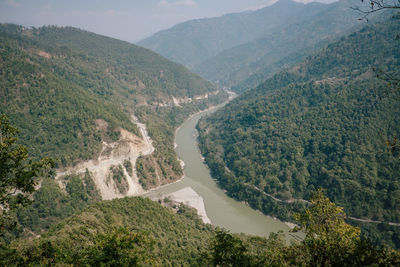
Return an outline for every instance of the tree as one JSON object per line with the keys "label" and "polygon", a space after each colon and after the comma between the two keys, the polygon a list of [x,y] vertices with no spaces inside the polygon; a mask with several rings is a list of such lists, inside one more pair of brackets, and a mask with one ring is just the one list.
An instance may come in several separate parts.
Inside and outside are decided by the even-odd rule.
{"label": "tree", "polygon": [[131,232],[124,228],[120,228],[104,235],[100,234],[96,239],[94,245],[88,248],[79,258],[79,265],[98,266],[151,266],[156,264],[153,252],[154,242],[147,233]]}
{"label": "tree", "polygon": [[352,226],[345,222],[346,215],[342,207],[338,207],[325,196],[323,191],[319,189],[310,197],[311,206],[301,214],[295,214],[295,219],[300,223],[300,227],[294,230],[302,229],[306,235],[304,240],[300,246],[304,248],[308,257],[308,264],[312,266],[398,266],[400,263],[400,253],[386,247],[379,249],[374,248],[368,240],[362,240],[360,237],[360,229]]}
{"label": "tree", "polygon": [[201,259],[203,264],[213,266],[251,266],[250,262],[251,263],[247,248],[246,247],[241,239],[223,230],[219,230],[216,235],[212,240],[210,246],[210,250],[203,254]]}
{"label": "tree", "polygon": [[199,260],[199,265],[204,266],[317,266],[400,266],[400,253],[387,247],[376,248],[367,240],[360,238],[360,228],[351,226],[345,222],[345,213],[342,208],[337,206],[328,199],[321,189],[314,192],[310,200],[311,206],[302,213],[294,215],[300,225],[295,230],[302,230],[305,234],[305,238],[300,242],[293,242],[289,246],[284,240],[281,233],[276,234],[272,233],[268,239],[257,237],[240,237],[224,231],[217,231],[215,236],[211,239],[210,246],[202,254]]}
{"label": "tree", "polygon": [[24,146],[17,144],[16,134],[19,133],[17,129],[10,125],[8,118],[4,114],[0,118],[0,208],[0,229],[3,230],[6,222],[9,211],[16,209],[18,206],[30,203],[29,195],[35,191],[35,186],[38,181],[38,178],[44,175],[49,175],[54,166],[54,162],[51,159],[45,158],[40,161],[33,161],[29,158],[27,149]]}
{"label": "tree", "polygon": [[306,234],[304,241],[304,243],[308,249],[314,263],[321,266],[331,265],[338,262],[335,261],[346,259],[353,254],[360,239],[360,229],[352,226],[345,222],[345,213],[341,207],[337,207],[334,203],[330,202],[321,189],[312,194],[312,196],[310,200],[311,204],[310,208],[306,209],[304,213],[295,215],[295,219],[300,223],[301,227],[300,227]]}
{"label": "tree", "polygon": [[[400,9],[400,0],[368,0],[365,2],[369,3],[369,7],[367,9],[359,7],[353,7],[353,9],[363,14],[363,17],[359,19],[368,19],[369,14],[375,13],[379,11],[391,9],[394,10]],[[374,68],[373,70],[376,74],[377,78],[381,79],[387,82],[391,86],[396,88],[400,88],[400,78],[395,76],[392,74],[379,69]],[[399,41],[400,37],[397,33],[396,39]],[[399,14],[393,18],[399,19]],[[360,1],[364,3],[364,0]]]}
{"label": "tree", "polygon": [[[364,15],[361,19],[366,19],[371,14],[383,10],[392,9],[397,10],[395,9],[400,9],[400,0],[368,0],[365,2],[369,3],[369,8],[365,9],[358,7],[352,8]],[[373,70],[376,74],[376,77],[388,83],[388,86],[396,89],[400,89],[400,77],[393,74],[385,71],[381,69],[373,68]],[[389,140],[386,140],[387,146],[391,148],[393,153],[398,150],[397,139],[398,138],[394,138],[393,142]],[[400,40],[400,36],[398,33],[396,36],[396,41]],[[399,19],[400,17],[399,13],[393,18]],[[360,1],[364,3],[364,0]]]}

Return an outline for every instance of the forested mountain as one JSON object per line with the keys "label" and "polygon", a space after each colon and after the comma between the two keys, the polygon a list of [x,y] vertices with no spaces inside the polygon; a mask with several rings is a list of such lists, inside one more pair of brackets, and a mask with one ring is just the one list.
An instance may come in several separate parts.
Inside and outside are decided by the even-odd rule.
{"label": "forested mountain", "polygon": [[302,199],[307,199],[310,193],[318,187],[326,188],[327,195],[336,203],[344,207],[349,216],[379,221],[383,223],[360,223],[366,235],[378,242],[400,248],[400,228],[388,222],[400,223],[400,186],[399,182],[400,166],[399,150],[386,146],[400,135],[400,90],[390,86],[387,81],[376,78],[375,68],[386,75],[400,77],[400,43],[398,39],[400,19],[397,15],[386,21],[374,24],[370,22],[365,28],[329,45],[320,52],[308,57],[300,64],[276,74],[256,88],[248,91],[208,118],[201,121],[198,126],[200,134],[199,140],[201,150],[212,173],[221,187],[227,190],[228,194],[268,214],[275,214],[284,219],[289,218],[292,211],[306,205]]}
{"label": "forested mountain", "polygon": [[215,18],[199,19],[186,22],[177,25],[169,29],[161,31],[148,38],[139,42],[138,44],[148,48],[172,60],[183,64],[191,68],[227,49],[240,45],[274,32],[276,28],[282,25],[288,25],[295,24],[308,19],[321,10],[325,10],[329,6],[319,3],[311,3],[306,5],[289,0],[281,0],[272,5],[256,11],[230,14]]}
{"label": "forested mountain", "polygon": [[[225,94],[221,92],[213,85],[187,70],[184,66],[173,63],[149,50],[124,42],[70,27],[56,27],[28,28],[4,23],[0,28],[0,113],[7,115],[15,126],[20,129],[20,141],[29,147],[34,159],[48,156],[55,159],[59,167],[71,166],[81,161],[96,158],[99,154],[103,142],[110,142],[120,139],[120,127],[141,137],[138,127],[132,121],[131,115],[138,117],[140,122],[145,123],[156,150],[143,165],[161,168],[160,179],[167,181],[176,179],[183,174],[173,148],[173,136],[175,128],[188,116],[193,112],[225,98]],[[145,180],[141,183],[155,186],[157,182]],[[201,100],[196,100],[195,96],[202,96]]]}
{"label": "forested mountain", "polygon": [[292,65],[300,61],[306,56],[348,32],[354,27],[361,24],[366,21],[357,20],[361,17],[360,13],[350,8],[360,5],[360,1],[356,0],[341,0],[331,4],[317,12],[313,12],[295,22],[289,21],[274,28],[269,32],[258,38],[241,45],[236,46],[221,52],[216,56],[206,60],[194,68],[194,71],[210,81],[216,82],[221,85],[231,87],[234,91],[241,92],[249,88],[253,88],[281,69]]}

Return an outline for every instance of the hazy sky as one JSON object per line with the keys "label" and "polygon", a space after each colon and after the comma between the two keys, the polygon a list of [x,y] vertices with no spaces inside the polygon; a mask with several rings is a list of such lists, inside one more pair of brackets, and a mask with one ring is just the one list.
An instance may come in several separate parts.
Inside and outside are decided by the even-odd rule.
{"label": "hazy sky", "polygon": [[[79,0],[0,0],[0,23],[14,23],[27,26],[58,25],[74,26],[97,33],[132,42],[138,41],[162,29],[168,28],[176,24],[190,19],[219,16],[228,13],[252,10],[266,6],[277,0]],[[300,2],[309,2],[313,0],[296,0]],[[320,0],[320,2],[331,2],[335,0]]]}

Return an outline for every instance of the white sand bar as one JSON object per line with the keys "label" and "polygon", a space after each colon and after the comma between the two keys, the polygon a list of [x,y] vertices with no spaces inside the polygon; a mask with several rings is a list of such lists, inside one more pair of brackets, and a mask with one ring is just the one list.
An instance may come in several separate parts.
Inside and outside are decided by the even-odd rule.
{"label": "white sand bar", "polygon": [[199,216],[200,216],[204,223],[212,224],[206,213],[205,206],[203,200],[203,198],[195,191],[190,187],[186,187],[182,189],[170,194],[166,195],[167,198],[168,196],[172,200],[186,205],[192,207],[196,209]]}

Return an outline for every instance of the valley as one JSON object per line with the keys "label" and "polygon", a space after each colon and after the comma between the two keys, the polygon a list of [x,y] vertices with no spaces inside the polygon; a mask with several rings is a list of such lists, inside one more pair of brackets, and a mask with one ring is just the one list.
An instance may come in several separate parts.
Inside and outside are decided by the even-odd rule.
{"label": "valley", "polygon": [[[26,26],[0,21],[0,265],[9,266],[362,266],[400,266],[400,120],[400,7],[397,2],[374,6],[373,1],[341,0],[328,3],[280,0],[253,9],[247,8],[239,12],[203,18],[190,12],[184,14],[192,18],[168,28],[162,22],[157,31],[135,44],[70,26]],[[221,3],[170,0],[158,2],[156,9],[172,16],[171,10],[201,11],[207,4],[217,8]],[[27,5],[15,1],[0,4],[23,11]],[[129,14],[106,12],[110,22]],[[155,3],[136,3],[143,11]],[[88,12],[88,16],[101,16],[102,12]]]}
{"label": "valley", "polygon": [[177,153],[180,159],[184,160],[184,173],[185,177],[181,180],[170,185],[167,185],[145,194],[145,196],[154,199],[162,199],[167,196],[183,189],[190,188],[200,195],[204,202],[205,207],[205,211],[212,224],[212,225],[222,227],[235,233],[244,233],[267,237],[270,232],[276,232],[283,229],[289,239],[292,234],[288,232],[289,227],[274,218],[264,215],[252,209],[247,205],[230,198],[218,187],[216,183],[211,177],[208,169],[201,158],[197,145],[197,136],[195,126],[200,118],[215,111],[215,108],[198,114],[193,116],[182,125],[176,133]]}

